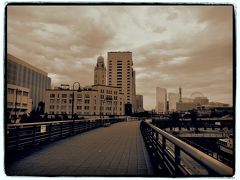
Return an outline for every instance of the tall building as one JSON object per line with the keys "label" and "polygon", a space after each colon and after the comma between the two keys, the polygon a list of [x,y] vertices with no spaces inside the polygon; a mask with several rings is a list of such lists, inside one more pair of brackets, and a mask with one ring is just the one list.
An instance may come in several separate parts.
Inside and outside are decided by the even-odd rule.
{"label": "tall building", "polygon": [[139,112],[143,112],[144,111],[143,104],[143,95],[136,95],[136,110],[134,110],[138,113]]}
{"label": "tall building", "polygon": [[137,102],[136,95],[136,81],[135,74],[136,76],[135,72],[136,73],[133,69],[132,75],[133,79],[132,83],[133,81],[132,86],[132,110],[133,112],[137,112],[137,107],[138,109],[137,105],[137,103],[136,100]]}
{"label": "tall building", "polygon": [[47,89],[51,87],[51,79],[49,78],[47,73],[23,61],[9,54],[7,54],[7,84],[10,84],[29,89],[30,98],[32,99],[32,104],[33,108],[37,107],[40,101],[44,102],[45,94],[45,89]]}
{"label": "tall building", "polygon": [[166,88],[162,88],[158,87],[156,89],[156,112],[159,113],[163,113],[167,111],[167,92]]}
{"label": "tall building", "polygon": [[178,93],[168,93],[168,97],[169,107],[169,111],[173,112],[176,111],[176,106],[177,102],[181,101],[180,100],[180,96],[179,98],[180,94]]}
{"label": "tall building", "polygon": [[133,67],[132,52],[108,52],[108,66],[107,70],[108,80],[108,85],[111,86],[115,86],[120,88],[120,92],[124,93],[125,109],[126,114],[131,114],[134,109],[133,108],[133,104],[135,93],[134,95],[135,88],[134,90],[135,82],[135,73],[133,73]]}
{"label": "tall building", "polygon": [[106,85],[106,68],[104,62],[104,58],[101,56],[100,55],[97,59],[97,63],[94,70],[94,85]]}

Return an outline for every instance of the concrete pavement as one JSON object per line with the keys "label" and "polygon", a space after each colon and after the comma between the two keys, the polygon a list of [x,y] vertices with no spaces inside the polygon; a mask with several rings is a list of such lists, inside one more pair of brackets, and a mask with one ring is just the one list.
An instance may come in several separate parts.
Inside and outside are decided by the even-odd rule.
{"label": "concrete pavement", "polygon": [[53,143],[39,151],[16,162],[7,167],[6,171],[8,175],[43,176],[140,176],[149,176],[153,175],[151,164],[142,138],[139,126],[140,126],[140,121],[131,121],[129,122],[123,122],[114,124],[109,127],[96,129],[88,132],[64,139]]}

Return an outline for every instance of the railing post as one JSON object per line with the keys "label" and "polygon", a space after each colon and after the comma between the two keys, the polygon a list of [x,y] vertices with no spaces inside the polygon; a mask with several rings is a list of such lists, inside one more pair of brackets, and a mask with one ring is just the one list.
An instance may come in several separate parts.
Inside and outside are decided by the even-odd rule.
{"label": "railing post", "polygon": [[163,163],[165,161],[165,157],[166,145],[166,139],[163,135],[162,137],[162,151]]}
{"label": "railing post", "polygon": [[75,120],[73,120],[72,123],[72,135],[74,135],[74,124]]}
{"label": "railing post", "polygon": [[63,135],[63,125],[61,121],[60,123],[61,133],[60,131],[61,135],[60,133],[62,139]]}
{"label": "railing post", "polygon": [[34,125],[33,128],[33,145],[35,145],[36,135],[36,125]]}
{"label": "railing post", "polygon": [[19,143],[19,135],[20,129],[19,131],[19,126],[17,126],[16,129],[16,151],[18,149]]}
{"label": "railing post", "polygon": [[180,149],[176,144],[175,146],[175,151],[174,149],[175,159],[174,157],[175,161],[175,165],[174,163],[175,169],[175,175],[177,176],[181,175],[179,173],[179,166],[177,165],[180,165]]}
{"label": "railing post", "polygon": [[51,140],[51,128],[52,124],[49,124],[49,129],[48,134],[49,138],[48,136],[49,139],[49,143]]}

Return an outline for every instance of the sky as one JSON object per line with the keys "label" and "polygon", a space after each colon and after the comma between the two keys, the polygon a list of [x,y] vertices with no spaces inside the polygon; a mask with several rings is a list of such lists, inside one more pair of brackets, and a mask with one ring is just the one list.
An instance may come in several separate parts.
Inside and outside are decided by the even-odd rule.
{"label": "sky", "polygon": [[232,6],[178,6],[174,5],[168,6],[100,6],[7,6],[7,52],[47,72],[52,81],[52,87],[62,84],[72,84],[77,81],[83,86],[93,85],[94,69],[98,56],[102,55],[107,65],[107,51],[131,51],[133,55],[133,67],[136,72],[136,88],[137,94],[142,94],[144,98],[144,108],[150,110],[155,108],[156,100],[156,87],[166,88],[168,92],[177,93],[180,85],[184,97],[190,97],[195,92],[200,92],[210,100],[232,104],[233,78],[233,11]]}

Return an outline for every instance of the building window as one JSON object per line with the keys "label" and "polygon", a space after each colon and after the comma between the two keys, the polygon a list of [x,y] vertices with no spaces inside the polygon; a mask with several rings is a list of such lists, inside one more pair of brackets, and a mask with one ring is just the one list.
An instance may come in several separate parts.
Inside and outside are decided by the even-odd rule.
{"label": "building window", "polygon": [[61,108],[61,110],[66,110],[66,105],[62,105]]}
{"label": "building window", "polygon": [[77,110],[82,110],[82,106],[77,106]]}
{"label": "building window", "polygon": [[13,102],[9,102],[8,101],[7,106],[13,106]]}
{"label": "building window", "polygon": [[62,98],[67,98],[67,94],[62,94]]}
{"label": "building window", "polygon": [[17,95],[21,96],[22,95],[22,91],[18,90],[17,91]]}
{"label": "building window", "polygon": [[90,100],[85,100],[85,104],[89,104],[90,102]]}
{"label": "building window", "polygon": [[21,106],[21,103],[16,103],[16,106]]}
{"label": "building window", "polygon": [[67,100],[66,99],[62,99],[62,104],[66,104],[67,102]]}
{"label": "building window", "polygon": [[50,105],[50,109],[54,109],[54,105]]}
{"label": "building window", "polygon": [[82,104],[82,99],[78,99],[77,102],[77,104]]}
{"label": "building window", "polygon": [[8,94],[14,94],[14,89],[8,88]]}
{"label": "building window", "polygon": [[28,92],[24,91],[23,92],[23,96],[28,97]]}
{"label": "building window", "polygon": [[50,103],[52,104],[55,103],[55,99],[50,99]]}
{"label": "building window", "polygon": [[90,95],[89,94],[85,94],[85,98],[90,98]]}
{"label": "building window", "polygon": [[55,94],[50,94],[50,98],[55,98]]}
{"label": "building window", "polygon": [[82,98],[82,94],[77,94],[77,98]]}
{"label": "building window", "polygon": [[90,109],[89,106],[84,106],[85,111],[86,110],[89,110]]}

